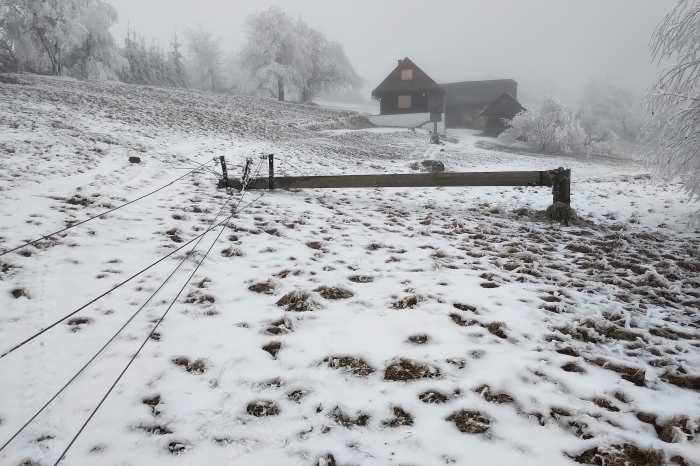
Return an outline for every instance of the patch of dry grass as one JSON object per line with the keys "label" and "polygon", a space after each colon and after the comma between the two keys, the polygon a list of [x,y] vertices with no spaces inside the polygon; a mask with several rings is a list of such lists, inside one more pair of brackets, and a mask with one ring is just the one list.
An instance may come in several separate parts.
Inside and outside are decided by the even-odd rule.
{"label": "patch of dry grass", "polygon": [[280,307],[284,307],[286,311],[299,312],[303,312],[316,310],[322,307],[313,297],[312,294],[304,290],[294,290],[284,295],[281,299],[276,302],[276,305]]}
{"label": "patch of dry grass", "polygon": [[11,291],[12,296],[16,299],[23,297],[28,298],[26,299],[31,299],[31,298],[27,290],[23,288],[16,288]]}
{"label": "patch of dry grass", "polygon": [[424,392],[419,395],[419,400],[427,404],[439,404],[446,403],[450,398],[446,395],[436,390],[429,390]]}
{"label": "patch of dry grass", "polygon": [[283,317],[283,318],[270,322],[264,332],[271,335],[278,335],[285,334],[293,332],[293,327],[292,322],[288,317]]}
{"label": "patch of dry grass", "polygon": [[262,349],[272,355],[272,357],[276,359],[277,355],[281,349],[282,347],[282,342],[272,341],[265,345]]}
{"label": "patch of dry grass", "polygon": [[370,419],[369,415],[362,413],[358,413],[358,415],[354,418],[343,412],[340,407],[337,406],[330,411],[329,416],[333,420],[340,425],[347,428],[358,427],[364,427],[368,425]]}
{"label": "patch of dry grass", "polygon": [[313,292],[318,292],[324,299],[331,300],[335,300],[346,299],[350,298],[354,296],[353,292],[345,288],[337,286],[333,287],[325,286],[326,285],[318,287]]}
{"label": "patch of dry grass", "polygon": [[412,415],[399,407],[392,407],[393,414],[393,418],[382,422],[382,426],[394,428],[405,426],[412,426],[414,423],[414,419]]}
{"label": "patch of dry grass", "polygon": [[420,363],[405,359],[400,359],[392,363],[385,369],[384,380],[391,381],[410,381],[424,379],[440,378],[442,374],[439,368],[430,365],[426,363]]}
{"label": "patch of dry grass", "polygon": [[248,287],[249,290],[257,293],[264,294],[268,294],[270,295],[274,294],[276,288],[274,283],[270,281],[265,281],[267,282],[262,282],[256,283]]}
{"label": "patch of dry grass", "polygon": [[391,307],[394,309],[411,309],[417,306],[421,302],[425,301],[425,297],[418,295],[410,295],[392,303]]}
{"label": "patch of dry grass", "polygon": [[208,365],[205,359],[201,358],[191,361],[186,357],[176,357],[171,361],[176,365],[182,367],[186,371],[192,374],[199,375],[204,373],[207,369]]}
{"label": "patch of dry grass", "polygon": [[408,337],[408,341],[413,344],[419,345],[426,344],[429,340],[429,336],[425,334],[416,334]]}
{"label": "patch of dry grass", "polygon": [[472,390],[477,394],[482,397],[488,402],[497,404],[508,403],[513,403],[515,402],[514,398],[507,394],[503,393],[492,393],[490,387],[487,385],[482,385]]}
{"label": "patch of dry grass", "polygon": [[588,464],[604,466],[662,466],[664,463],[664,456],[661,451],[652,449],[646,450],[640,448],[632,444],[620,444],[622,445],[600,446],[591,448],[572,458],[576,462],[584,464]]}
{"label": "patch of dry grass", "polygon": [[246,412],[250,415],[257,417],[277,416],[280,412],[280,409],[274,401],[264,400],[260,400],[249,403],[246,408]]}
{"label": "patch of dry grass", "polygon": [[343,357],[330,357],[324,360],[330,368],[337,369],[342,369],[357,376],[364,377],[371,375],[376,370],[366,361],[359,357],[341,356]]}
{"label": "patch of dry grass", "polygon": [[478,434],[488,432],[490,425],[490,420],[478,411],[462,410],[453,413],[445,419],[454,423],[461,433]]}

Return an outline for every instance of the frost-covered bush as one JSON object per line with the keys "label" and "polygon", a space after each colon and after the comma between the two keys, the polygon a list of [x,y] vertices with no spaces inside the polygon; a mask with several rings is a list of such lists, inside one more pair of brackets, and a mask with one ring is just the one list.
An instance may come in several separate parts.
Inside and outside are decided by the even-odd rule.
{"label": "frost-covered bush", "polygon": [[548,150],[559,151],[570,154],[583,148],[586,138],[578,114],[566,106],[556,97],[549,96],[537,111],[523,111],[507,122],[508,128],[499,136],[499,140],[508,144],[512,144],[517,140],[522,140],[541,147],[543,151]]}

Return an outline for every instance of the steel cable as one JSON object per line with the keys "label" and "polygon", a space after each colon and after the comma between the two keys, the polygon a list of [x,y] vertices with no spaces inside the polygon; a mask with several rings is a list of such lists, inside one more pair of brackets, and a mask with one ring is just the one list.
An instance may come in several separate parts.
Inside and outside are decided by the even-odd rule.
{"label": "steel cable", "polygon": [[219,211],[214,219],[210,223],[209,227],[204,234],[199,237],[199,240],[180,262],[177,266],[156,290],[151,295],[148,299],[127,321],[116,333],[61,389],[38,410],[16,433],[0,447],[0,452],[4,449],[37,417],[93,362],[117,337],[126,327],[149,303],[155,296],[181,267],[203,239],[205,234],[224,223],[229,221],[233,214],[229,216],[223,221],[215,225],[214,224],[230,201],[233,196],[232,194],[226,201]]}
{"label": "steel cable", "polygon": [[158,192],[193,173],[202,169],[201,167],[192,170],[184,175],[161,187],[145,195],[95,216],[89,218],[65,228],[49,234],[35,240],[30,241],[22,245],[0,253],[0,257],[34,244],[42,240],[47,239],[53,236],[64,232],[110,213],[134,203]]}
{"label": "steel cable", "polygon": [[[54,464],[56,466],[62,461],[69,450],[83,431],[107,398],[111,393],[131,365],[167,315],[179,297],[185,289],[217,242],[221,235],[228,225],[231,218],[238,212],[237,209],[246,193],[244,192],[232,214],[225,222],[225,224],[205,254],[199,262],[197,266],[168,307],[149,334],[131,358],[125,367],[115,381],[84,423],[68,445]],[[256,173],[262,164],[262,158]]]}

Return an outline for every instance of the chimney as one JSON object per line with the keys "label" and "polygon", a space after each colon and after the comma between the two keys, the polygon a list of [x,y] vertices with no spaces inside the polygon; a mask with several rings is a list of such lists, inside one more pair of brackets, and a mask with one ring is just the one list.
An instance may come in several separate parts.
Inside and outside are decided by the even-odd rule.
{"label": "chimney", "polygon": [[401,59],[398,60],[398,65],[401,65],[403,60]]}

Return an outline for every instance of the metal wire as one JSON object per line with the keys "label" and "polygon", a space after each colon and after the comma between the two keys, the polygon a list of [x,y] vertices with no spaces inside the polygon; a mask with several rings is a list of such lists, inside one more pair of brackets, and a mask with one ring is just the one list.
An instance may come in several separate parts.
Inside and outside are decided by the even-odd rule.
{"label": "metal wire", "polygon": [[[197,265],[197,266],[156,324],[149,334],[138,349],[134,354],[124,369],[120,374],[96,407],[65,449],[59,458],[53,465],[56,466],[62,461],[69,450],[83,431],[126,372],[167,315],[179,297],[185,289],[217,242],[221,235],[228,225],[231,218],[236,214],[237,206],[233,213],[225,222],[225,224],[210,247]],[[242,202],[245,192],[239,201],[237,207]],[[258,167],[258,172],[262,162],[261,161]]]}
{"label": "metal wire", "polygon": [[221,208],[214,219],[210,223],[209,228],[199,237],[199,241],[195,245],[186,255],[160,286],[154,291],[148,299],[127,321],[114,335],[61,389],[38,410],[16,433],[0,447],[0,452],[4,449],[33,421],[90,365],[117,337],[126,327],[149,303],[155,296],[166,284],[185,262],[202,240],[205,234],[224,223],[229,221],[233,214],[228,217],[223,221],[215,225],[214,224],[230,201],[233,196],[232,194],[226,201]]}
{"label": "metal wire", "polygon": [[145,198],[160,191],[191,174],[202,169],[201,167],[192,170],[184,175],[165,185],[145,195],[102,213],[75,224],[68,227],[49,234],[37,239],[28,242],[22,245],[0,253],[0,257],[37,243],[38,242],[64,232],[98,218],[127,206]]}

